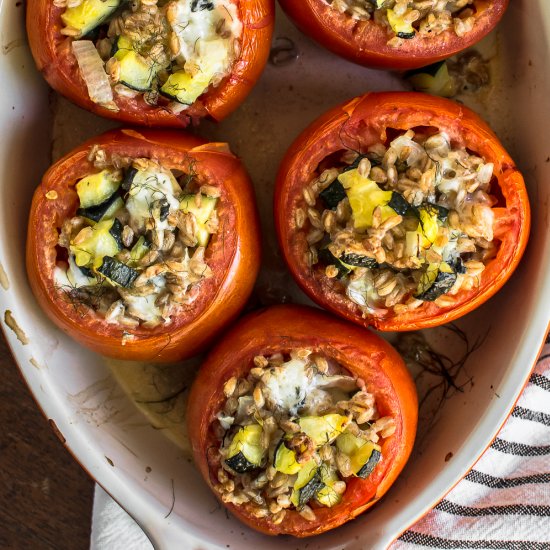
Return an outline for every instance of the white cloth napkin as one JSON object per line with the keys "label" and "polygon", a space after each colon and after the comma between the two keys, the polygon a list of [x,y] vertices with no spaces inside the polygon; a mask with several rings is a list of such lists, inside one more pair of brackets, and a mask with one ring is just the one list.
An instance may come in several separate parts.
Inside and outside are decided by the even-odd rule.
{"label": "white cloth napkin", "polygon": [[[391,545],[391,550],[442,549],[519,550],[550,550],[550,337],[528,384],[508,420],[491,446],[465,478],[435,508]],[[135,522],[100,488],[96,486],[91,537],[91,550],[116,550],[122,548],[137,550],[152,550],[152,546]]]}

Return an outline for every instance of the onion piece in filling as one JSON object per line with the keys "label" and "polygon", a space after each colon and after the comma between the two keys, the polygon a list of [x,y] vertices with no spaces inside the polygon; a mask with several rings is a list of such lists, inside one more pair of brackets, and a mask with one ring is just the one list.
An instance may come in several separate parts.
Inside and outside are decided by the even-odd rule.
{"label": "onion piece in filling", "polygon": [[76,215],[63,221],[57,245],[61,251],[54,274],[57,287],[67,300],[91,307],[109,323],[130,327],[168,325],[177,311],[193,303],[200,294],[200,282],[213,275],[205,259],[205,252],[211,236],[218,228],[217,203],[220,191],[214,186],[199,185],[192,174],[179,174],[148,158],[116,158],[116,167],[105,159],[105,151],[95,150],[97,172],[80,179],[75,185],[80,203]]}
{"label": "onion piece in filling", "polygon": [[454,148],[445,132],[429,135],[409,130],[391,141],[387,146],[379,143],[370,147],[364,156],[348,150],[341,157],[339,166],[324,169],[304,190],[305,208],[296,216],[298,224],[308,231],[307,238],[313,252],[311,263],[324,266],[326,277],[339,279],[348,298],[363,309],[365,315],[385,316],[390,313],[398,314],[419,307],[423,302],[432,301],[441,306],[447,305],[447,297],[455,295],[462,289],[469,290],[479,285],[479,277],[488,262],[497,255],[498,243],[493,237],[494,216],[492,208],[498,200],[490,194],[494,166],[463,148]]}
{"label": "onion piece in filling", "polygon": [[298,349],[285,356],[279,353],[267,357],[259,355],[254,358],[254,367],[246,377],[227,379],[224,385],[225,403],[217,415],[216,431],[218,435],[220,463],[215,487],[224,502],[246,506],[253,517],[267,519],[275,525],[281,524],[288,510],[297,510],[306,521],[315,521],[315,508],[335,506],[340,503],[346,491],[346,481],[353,477],[366,479],[382,459],[382,442],[396,431],[395,420],[389,416],[379,417],[374,396],[367,392],[363,381],[350,375],[333,360],[306,349]]}

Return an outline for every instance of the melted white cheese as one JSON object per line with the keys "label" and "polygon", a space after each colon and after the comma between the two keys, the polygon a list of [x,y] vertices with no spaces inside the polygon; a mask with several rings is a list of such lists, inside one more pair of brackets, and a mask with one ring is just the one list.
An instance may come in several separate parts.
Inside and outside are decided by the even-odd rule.
{"label": "melted white cheese", "polygon": [[[177,4],[176,16],[172,26],[173,30],[179,39],[180,51],[176,61],[185,68],[186,72],[194,75],[198,72],[206,73],[211,77],[217,74],[224,75],[230,71],[232,38],[238,38],[242,31],[242,24],[239,19],[236,5],[228,0],[211,0],[215,8],[211,10],[205,9],[192,11],[193,2],[189,0],[179,0]],[[215,31],[224,19],[225,21],[224,29],[231,35],[227,38],[221,38]]]}
{"label": "melted white cheese", "polygon": [[150,282],[155,285],[156,289],[155,292],[145,296],[132,296],[130,293],[125,295],[124,300],[128,313],[146,322],[159,322],[163,320],[166,321],[162,316],[162,310],[154,303],[165,286],[166,282],[163,276],[155,276]]}
{"label": "melted white cheese", "polygon": [[301,360],[295,359],[283,364],[281,367],[273,367],[261,378],[266,387],[266,392],[272,401],[282,408],[296,414],[298,407],[305,399],[307,392],[315,386],[315,378],[310,381],[306,375],[305,369],[307,364]]}
{"label": "melted white cheese", "polygon": [[[126,207],[133,221],[137,227],[143,227],[146,219],[152,217],[154,211],[153,206],[155,202],[164,199],[168,201],[170,212],[177,211],[179,207],[179,201],[175,195],[181,193],[181,189],[170,171],[166,170],[152,171],[148,170],[138,171],[134,177],[128,194],[128,198],[126,202]],[[167,220],[161,221],[158,217],[154,219],[156,229],[167,229],[169,225]]]}
{"label": "melted white cheese", "polygon": [[299,410],[307,414],[316,415],[334,401],[334,395],[338,394],[341,399],[342,393],[357,387],[355,380],[348,376],[336,375],[332,376],[314,372],[313,376],[308,377],[306,373],[307,363],[300,359],[293,359],[277,367],[268,368],[262,378],[265,387],[264,392],[267,398],[284,410],[288,411],[292,415],[297,415]]}
{"label": "melted white cheese", "polygon": [[156,293],[144,296],[138,296],[126,295],[124,299],[128,313],[146,322],[158,322],[161,316],[161,312],[158,306],[155,305],[155,301],[157,297]]}

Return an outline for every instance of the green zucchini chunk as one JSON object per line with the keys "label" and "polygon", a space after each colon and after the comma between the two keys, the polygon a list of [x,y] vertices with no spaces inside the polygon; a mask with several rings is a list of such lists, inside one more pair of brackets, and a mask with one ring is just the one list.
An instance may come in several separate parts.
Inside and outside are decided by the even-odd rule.
{"label": "green zucchini chunk", "polygon": [[150,250],[150,243],[146,240],[144,236],[141,236],[130,251],[130,259],[129,264],[135,267],[138,263]]}
{"label": "green zucchini chunk", "polygon": [[113,217],[116,212],[117,211],[124,206],[124,202],[116,191],[113,195],[100,204],[86,208],[80,208],[77,210],[77,214],[95,222],[98,222],[105,218]]}
{"label": "green zucchini chunk", "polygon": [[320,467],[320,475],[323,486],[318,491],[316,495],[316,500],[324,506],[331,507],[337,504],[342,500],[342,496],[334,490],[334,483],[340,480],[335,470],[331,468],[328,465],[324,464]]}
{"label": "green zucchini chunk", "polygon": [[195,202],[195,194],[187,194],[182,196],[180,203],[180,209],[184,212],[194,214],[196,219],[199,224],[205,224],[214,210],[218,199],[213,197],[209,197],[205,195],[201,195],[201,203],[198,207]]}
{"label": "green zucchini chunk", "polygon": [[426,209],[431,212],[435,212],[438,219],[442,222],[446,222],[449,214],[449,209],[440,205],[432,203],[427,203],[422,206]]}
{"label": "green zucchini chunk", "polygon": [[343,277],[347,275],[351,272],[351,268],[344,265],[341,260],[333,255],[328,248],[324,248],[318,251],[318,258],[321,263],[325,265],[333,265],[337,267],[338,271],[338,276],[339,278]]}
{"label": "green zucchini chunk", "polygon": [[75,7],[68,8],[61,14],[61,18],[65,26],[81,31],[79,36],[86,35],[98,26],[110,16],[121,4],[121,0],[84,0],[81,4]]}
{"label": "green zucchini chunk", "polygon": [[455,92],[455,83],[453,79],[449,74],[448,67],[445,61],[442,61],[417,70],[408,72],[405,76],[412,86],[414,90],[439,96],[446,97],[452,97]]}
{"label": "green zucchini chunk", "polygon": [[213,75],[206,72],[200,72],[193,76],[183,71],[177,71],[169,76],[167,80],[161,88],[160,93],[166,97],[185,105],[192,105],[201,94],[206,90]]}
{"label": "green zucchini chunk", "polygon": [[121,34],[114,42],[110,53],[112,57],[117,57],[117,59],[121,59],[125,54],[134,49],[132,41],[128,38]]}
{"label": "green zucchini chunk", "polygon": [[295,451],[287,448],[283,440],[281,440],[277,446],[274,456],[274,468],[280,472],[291,475],[298,473],[302,467],[297,461]]}
{"label": "green zucchini chunk", "polygon": [[[345,171],[339,175],[338,179],[345,189],[353,215],[354,226],[358,231],[363,231],[372,226],[374,213],[378,207],[380,210],[380,221],[384,221],[389,218],[395,216],[396,212],[393,207],[387,206],[393,197],[393,191],[385,191],[378,186],[376,182],[360,174],[358,169]],[[397,207],[398,198],[394,198],[394,203]],[[402,205],[398,206],[401,210]]]}
{"label": "green zucchini chunk", "polygon": [[343,254],[339,259],[343,264],[356,267],[375,268],[379,265],[375,258],[370,257],[356,254],[350,254]]}
{"label": "green zucchini chunk", "polygon": [[324,485],[321,479],[320,470],[315,460],[311,460],[304,465],[299,472],[292,491],[291,498],[291,502],[298,508],[305,506],[317,493]]}
{"label": "green zucchini chunk", "polygon": [[228,448],[228,454],[225,461],[228,466],[238,473],[244,473],[258,468],[261,464],[266,451],[261,445],[262,427],[257,424],[252,424],[239,429]]}
{"label": "green zucchini chunk", "polygon": [[117,285],[127,288],[131,287],[139,274],[137,271],[121,262],[109,256],[105,256],[103,259],[103,263],[96,269],[99,273]]}
{"label": "green zucchini chunk", "polygon": [[398,38],[406,39],[410,39],[414,38],[415,34],[415,30],[410,23],[406,21],[403,17],[397,14],[393,9],[389,8],[386,13],[387,18],[391,28]]}
{"label": "green zucchini chunk", "polygon": [[76,183],[76,191],[79,197],[80,203],[80,208],[87,209],[91,207],[100,205],[112,196],[119,188],[121,183],[117,174],[109,170],[105,169],[98,173],[83,178]]}
{"label": "green zucchini chunk", "polygon": [[120,250],[124,248],[122,240],[122,235],[123,227],[120,221],[115,218],[109,232],[114,239],[118,246]]}
{"label": "green zucchini chunk", "polygon": [[[80,267],[92,267],[96,268],[100,266],[104,257],[109,256],[114,257],[121,249],[121,239],[116,237],[111,233],[111,229],[115,226],[115,221],[107,219],[99,222],[93,226],[85,229],[88,233],[85,239],[76,244],[71,242],[70,247],[70,251],[74,256],[76,265]],[[118,225],[121,232],[121,225],[118,221]],[[113,231],[116,235],[117,230]]]}
{"label": "green zucchini chunk", "polygon": [[409,78],[415,75],[424,74],[434,77],[438,73],[440,69],[446,62],[444,60],[429,65],[408,71],[405,74],[405,78]]}
{"label": "green zucchini chunk", "polygon": [[133,50],[129,50],[119,59],[120,67],[120,83],[136,91],[144,92],[151,89],[153,79],[156,74],[154,67],[143,58],[143,57]]}
{"label": "green zucchini chunk", "polygon": [[410,204],[406,200],[400,193],[393,191],[390,199],[387,204],[391,208],[398,214],[404,216],[410,208]]}
{"label": "green zucchini chunk", "polygon": [[457,274],[453,270],[449,264],[444,261],[439,264],[429,264],[426,270],[422,275],[419,281],[415,298],[425,301],[433,301],[449,291],[453,286],[457,278]]}
{"label": "green zucchini chunk", "polygon": [[367,461],[356,474],[358,478],[359,477],[364,479],[368,477],[373,471],[376,466],[379,462],[381,458],[381,453],[378,449],[373,449]]}
{"label": "green zucchini chunk", "polygon": [[201,195],[201,201],[200,206],[197,206],[195,199],[195,195],[187,194],[182,196],[180,203],[180,210],[186,213],[193,213],[198,223],[197,237],[199,246],[206,246],[208,243],[210,238],[210,234],[206,228],[206,224],[210,216],[215,209],[218,199],[204,195]]}
{"label": "green zucchini chunk", "polygon": [[238,453],[230,458],[226,459],[226,464],[233,470],[238,473],[244,473],[252,471],[259,467],[247,460],[243,453],[240,450]]}
{"label": "green zucchini chunk", "polygon": [[347,417],[333,413],[322,416],[307,416],[300,418],[298,422],[302,431],[314,442],[317,447],[331,442],[339,436],[344,431],[345,427],[349,421]]}
{"label": "green zucchini chunk", "polygon": [[329,186],[319,193],[319,196],[323,202],[326,208],[334,210],[338,205],[341,201],[345,199],[347,195],[343,186],[337,178],[334,182],[329,185]]}
{"label": "green zucchini chunk", "polygon": [[353,474],[358,477],[365,478],[370,475],[381,458],[381,448],[373,442],[365,440],[356,436],[349,432],[345,432],[337,438],[336,443],[339,450],[350,458],[351,470]]}
{"label": "green zucchini chunk", "polygon": [[128,191],[130,190],[134,178],[138,172],[138,170],[137,169],[133,167],[129,167],[125,172],[123,180],[121,186],[123,190]]}

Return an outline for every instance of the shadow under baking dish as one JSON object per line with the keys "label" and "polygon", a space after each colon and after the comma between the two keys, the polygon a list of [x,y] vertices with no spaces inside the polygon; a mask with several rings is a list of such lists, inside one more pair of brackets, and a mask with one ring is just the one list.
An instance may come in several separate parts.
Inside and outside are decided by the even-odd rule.
{"label": "shadow under baking dish", "polygon": [[[495,86],[476,98],[463,98],[492,125],[526,176],[533,213],[533,229],[527,253],[514,277],[497,296],[458,323],[472,340],[486,334],[481,347],[467,360],[464,391],[451,393],[440,408],[433,399],[422,408],[418,442],[408,466],[386,497],[369,512],[338,530],[304,542],[288,538],[270,539],[249,530],[225,513],[200,478],[187,452],[183,423],[183,406],[193,366],[163,367],[111,364],[75,344],[48,322],[36,305],[27,283],[24,265],[25,232],[31,196],[48,164],[84,139],[115,125],[78,109],[49,91],[36,72],[25,43],[22,6],[13,1],[1,3],[3,108],[0,112],[0,128],[4,137],[0,149],[2,200],[0,204],[0,308],[9,344],[33,394],[57,433],[84,468],[135,518],[159,548],[306,548],[383,548],[441,498],[462,477],[491,441],[507,416],[526,379],[546,333],[550,314],[550,255],[549,206],[550,152],[542,137],[550,124],[548,104],[550,8],[545,0],[515,0],[498,32],[485,43],[486,54],[491,56]],[[350,64],[315,46],[278,13],[276,37],[290,38],[297,47],[298,58],[285,65],[269,65],[254,92],[239,110],[220,125],[203,124],[198,132],[212,139],[227,141],[243,159],[255,183],[263,227],[265,258],[255,293],[259,302],[306,301],[286,272],[276,248],[271,209],[274,175],[286,148],[310,121],[337,103],[368,90],[399,89],[403,84],[392,74],[367,70]],[[445,328],[426,331],[429,341],[450,353],[460,354],[460,344]],[[434,381],[421,376],[421,395]]]}

